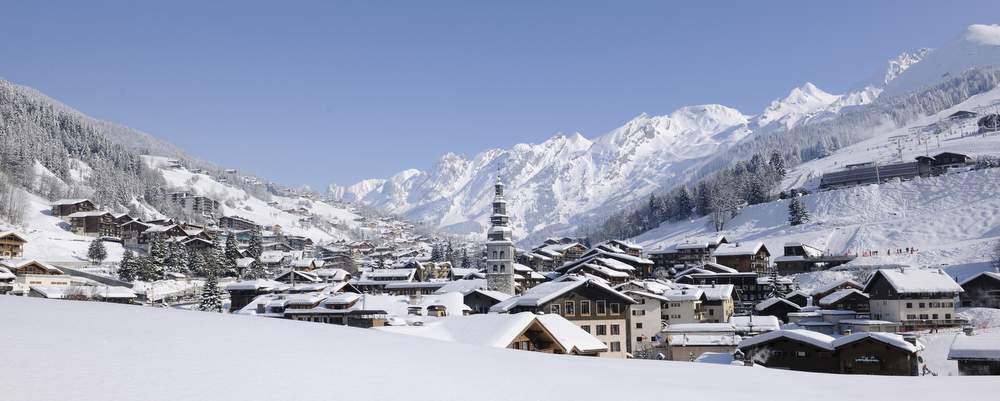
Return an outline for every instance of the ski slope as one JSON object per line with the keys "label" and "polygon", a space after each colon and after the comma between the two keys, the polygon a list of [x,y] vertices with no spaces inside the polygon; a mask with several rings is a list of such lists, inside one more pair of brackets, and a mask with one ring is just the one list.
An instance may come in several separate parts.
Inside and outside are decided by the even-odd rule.
{"label": "ski slope", "polygon": [[[811,214],[811,222],[797,226],[790,226],[787,221],[788,200],[781,200],[747,207],[734,219],[727,222],[723,231],[729,241],[762,241],[773,256],[781,256],[785,242],[801,242],[833,254],[863,254],[867,251],[878,250],[879,256],[858,257],[851,265],[900,264],[919,266],[944,266],[948,272],[960,279],[987,268],[991,242],[1000,238],[1000,169],[986,169],[877,185],[870,185],[813,193],[800,198]],[[648,250],[662,249],[691,237],[713,234],[714,228],[706,216],[695,220],[664,224],[634,239]],[[914,254],[887,254],[887,249],[917,248]]]}
{"label": "ski slope", "polygon": [[390,400],[563,400],[697,398],[736,400],[789,399],[830,400],[865,399],[891,389],[893,398],[912,400],[983,399],[1000,390],[1000,381],[986,377],[888,377],[833,375],[683,362],[620,360],[545,354],[438,341],[365,329],[264,318],[86,302],[57,301],[17,297],[0,297],[0,321],[13,330],[4,330],[5,357],[0,359],[0,383],[9,399],[28,401],[141,399],[151,401],[216,400]]}

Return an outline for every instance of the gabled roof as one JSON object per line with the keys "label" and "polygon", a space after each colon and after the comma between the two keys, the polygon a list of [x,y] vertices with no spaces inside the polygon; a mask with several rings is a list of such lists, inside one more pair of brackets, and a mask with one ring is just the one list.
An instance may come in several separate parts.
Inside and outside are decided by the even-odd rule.
{"label": "gabled roof", "polygon": [[839,348],[846,345],[869,338],[906,351],[912,353],[916,353],[924,348],[922,345],[918,346],[906,341],[902,336],[894,333],[876,332],[858,332],[852,334],[834,339],[830,344],[835,348]]}
{"label": "gabled roof", "polygon": [[88,199],[84,198],[80,198],[78,199],[61,199],[51,203],[50,205],[53,206],[70,205],[77,204],[83,202],[89,202],[94,203]]}
{"label": "gabled roof", "polygon": [[901,269],[879,269],[872,275],[865,287],[864,292],[870,293],[870,288],[876,280],[880,277],[884,278],[891,287],[897,292],[901,294],[922,293],[958,293],[964,291],[961,286],[957,283],[948,275],[939,270],[905,268]]}
{"label": "gabled roof", "polygon": [[985,333],[971,336],[962,334],[957,334],[954,339],[950,348],[948,356],[948,360],[967,360],[990,361],[1000,361],[1000,333]]}
{"label": "gabled roof", "polygon": [[[969,277],[961,281],[959,284],[963,286],[972,281],[981,277],[990,278],[999,282],[1000,282],[1000,273],[988,271],[984,271]],[[4,237],[0,234],[0,238]]]}
{"label": "gabled roof", "polygon": [[741,242],[737,243],[720,244],[713,253],[714,256],[744,256],[753,255],[759,252],[764,246],[763,242]]}
{"label": "gabled roof", "polygon": [[828,292],[838,287],[845,285],[856,288],[862,289],[865,287],[857,282],[851,279],[843,279],[830,284],[826,285],[822,287],[815,288],[810,294],[816,294],[821,293]]}
{"label": "gabled roof", "polygon": [[9,237],[13,237],[17,238],[23,242],[27,242],[28,240],[25,236],[17,232],[13,231],[4,231],[0,232],[0,239]]}
{"label": "gabled roof", "polygon": [[795,310],[799,310],[802,308],[800,306],[788,300],[783,298],[774,297],[764,300],[754,306],[757,311],[763,311],[777,304],[782,303],[794,308]]}
{"label": "gabled roof", "polygon": [[739,348],[745,348],[783,338],[811,345],[818,348],[833,351],[835,346],[831,345],[835,338],[825,334],[813,331],[801,329],[793,329],[791,330],[780,330],[768,332],[744,339],[739,343]]}
{"label": "gabled roof", "polygon": [[108,215],[113,215],[107,211],[93,210],[95,211],[81,211],[69,214],[65,217],[72,218],[79,218],[92,217]]}
{"label": "gabled roof", "polygon": [[868,295],[856,289],[852,288],[849,288],[836,291],[822,298],[817,303],[822,306],[832,305],[853,294],[859,294],[865,298],[869,298]]}
{"label": "gabled roof", "polygon": [[556,281],[545,282],[529,289],[519,296],[512,297],[493,306],[490,311],[493,312],[506,312],[518,306],[537,307],[542,305],[570,291],[584,286],[597,288],[607,292],[619,298],[629,304],[637,303],[633,299],[624,294],[609,287],[607,285],[593,279],[587,278],[588,279]]}

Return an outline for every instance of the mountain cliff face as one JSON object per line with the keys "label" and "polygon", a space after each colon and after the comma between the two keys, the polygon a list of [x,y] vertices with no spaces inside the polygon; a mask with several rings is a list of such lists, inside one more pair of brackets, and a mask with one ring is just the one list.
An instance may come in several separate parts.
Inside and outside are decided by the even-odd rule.
{"label": "mountain cliff face", "polygon": [[[988,44],[1000,39],[996,26],[974,26],[951,46],[935,51],[925,49],[901,55],[889,61],[885,69],[860,82],[846,94],[836,95],[825,92],[811,83],[792,89],[786,97],[774,100],[759,114],[752,116],[722,105],[706,105],[685,107],[661,116],[639,115],[615,130],[590,140],[577,133],[570,135],[559,134],[539,144],[518,144],[509,149],[490,149],[470,159],[449,152],[429,170],[407,170],[387,179],[368,179],[347,187],[330,185],[330,195],[349,201],[359,201],[455,234],[477,236],[485,232],[492,182],[497,173],[507,184],[515,239],[529,243],[550,235],[572,233],[580,225],[642,199],[655,190],[671,187],[689,177],[713,155],[752,137],[831,119],[847,108],[867,105],[887,91],[897,92],[938,82],[975,65],[1000,64],[998,46]],[[928,59],[936,64],[923,68]]]}

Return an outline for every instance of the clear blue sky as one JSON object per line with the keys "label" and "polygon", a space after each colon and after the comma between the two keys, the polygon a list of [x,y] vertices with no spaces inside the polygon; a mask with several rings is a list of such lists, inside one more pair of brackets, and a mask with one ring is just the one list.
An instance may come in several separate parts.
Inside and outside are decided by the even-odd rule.
{"label": "clear blue sky", "polygon": [[0,13],[0,77],[38,89],[90,115],[135,127],[173,142],[194,155],[293,185],[349,184],[363,178],[387,176],[406,168],[428,168],[448,150],[470,156],[487,148],[540,142],[558,132],[580,132],[592,138],[643,112],[659,114],[690,104],[722,103],[752,115],[805,80],[836,94],[883,67],[885,61],[905,50],[939,46],[958,36],[970,23],[996,23],[986,18],[1000,16],[1000,1],[967,2],[866,1],[712,2],[558,2],[380,1],[336,2],[166,1],[162,2],[2,1]]}

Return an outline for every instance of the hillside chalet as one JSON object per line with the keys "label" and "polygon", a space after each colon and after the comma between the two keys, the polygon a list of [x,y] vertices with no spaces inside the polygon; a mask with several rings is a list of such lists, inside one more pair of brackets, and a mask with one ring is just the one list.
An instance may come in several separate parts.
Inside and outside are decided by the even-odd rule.
{"label": "hillside chalet", "polygon": [[90,199],[61,199],[51,204],[51,212],[53,216],[62,217],[68,216],[71,214],[79,212],[87,212],[97,210],[95,205]]}
{"label": "hillside chalet", "polygon": [[966,325],[967,320],[956,315],[955,300],[963,290],[951,277],[939,270],[911,269],[881,269],[874,272],[862,291],[870,295],[871,318],[894,322],[900,324],[903,330]]}
{"label": "hillside chalet", "polygon": [[994,272],[982,272],[962,281],[960,284],[964,291],[960,295],[960,299],[962,307],[973,307],[1000,308],[1000,273]]}
{"label": "hillside chalet", "polygon": [[722,244],[713,252],[716,263],[733,268],[741,272],[754,272],[760,275],[766,274],[769,264],[770,253],[762,242],[739,242]]}
{"label": "hillside chalet", "polygon": [[13,231],[4,231],[0,233],[0,258],[13,259],[21,258],[23,255],[23,250],[24,246],[28,241],[24,235]]}
{"label": "hillside chalet", "polygon": [[654,262],[654,269],[668,269],[678,267],[683,267],[700,266],[707,263],[716,261],[712,253],[721,245],[729,242],[724,236],[718,236],[703,238],[690,238],[681,243],[675,244],[665,249],[654,251],[648,253],[648,258]]}

